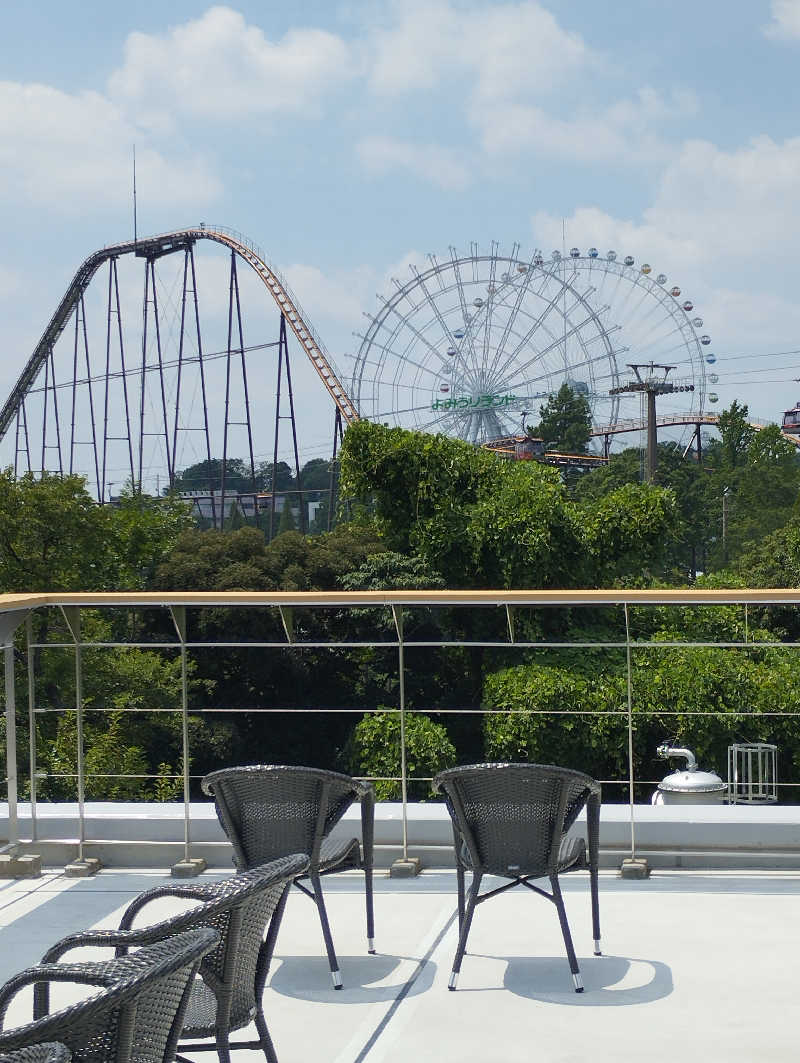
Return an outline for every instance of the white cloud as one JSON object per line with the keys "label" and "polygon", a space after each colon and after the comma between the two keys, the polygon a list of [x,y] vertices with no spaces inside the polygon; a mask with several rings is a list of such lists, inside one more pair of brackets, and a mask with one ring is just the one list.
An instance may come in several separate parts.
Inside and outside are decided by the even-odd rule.
{"label": "white cloud", "polygon": [[479,129],[483,147],[491,155],[532,150],[553,157],[590,162],[616,161],[621,164],[665,162],[672,150],[653,128],[663,121],[695,112],[696,102],[690,93],[676,93],[665,99],[649,87],[644,87],[632,98],[618,101],[605,109],[593,111],[585,107],[578,113],[562,119],[532,104],[508,102],[503,108],[488,107],[481,103],[474,105],[469,116]]}
{"label": "white cloud", "polygon": [[772,21],[765,26],[763,31],[767,37],[779,40],[800,40],[800,0],[772,0],[771,7]]}
{"label": "white cloud", "polygon": [[463,188],[470,180],[470,173],[466,165],[453,150],[434,144],[421,144],[398,140],[390,137],[367,137],[357,143],[356,149],[359,159],[369,173],[381,175],[401,170],[408,171],[448,190]]}
{"label": "white cloud", "polygon": [[394,291],[398,283],[403,286],[411,279],[413,267],[422,272],[430,266],[428,258],[421,252],[414,250],[409,250],[393,263],[385,268],[379,288],[380,294],[388,298]]}
{"label": "white cloud", "polygon": [[590,52],[580,37],[561,28],[551,13],[533,0],[470,8],[455,5],[445,0],[416,1],[393,6],[397,17],[391,26],[375,31],[371,42],[370,83],[377,92],[390,95],[431,89],[458,74],[471,77],[476,98],[489,101],[531,91],[544,94],[590,60]]}
{"label": "white cloud", "polygon": [[[491,163],[497,156],[536,152],[555,159],[649,165],[666,162],[672,149],[658,130],[697,112],[698,104],[693,94],[684,90],[661,93],[646,85],[629,97],[604,106],[596,101],[594,82],[606,61],[588,47],[581,37],[562,28],[552,13],[533,0],[469,7],[446,0],[420,1],[393,6],[390,24],[369,33],[369,86],[380,95],[394,98],[414,92],[447,94],[449,85],[460,95],[455,106],[478,133],[480,147]],[[450,189],[465,185],[470,172],[451,150],[402,142],[387,137],[365,138],[358,146],[361,158],[375,174],[402,167]]]}
{"label": "white cloud", "polygon": [[311,326],[318,328],[317,321],[335,322],[353,327],[359,324],[363,307],[369,299],[374,278],[374,272],[366,266],[342,273],[326,273],[314,266],[302,264],[292,264],[284,272],[287,281],[305,311],[309,314]]}
{"label": "white cloud", "polygon": [[[788,261],[793,260],[800,233],[800,215],[796,210],[797,188],[800,183],[800,137],[777,142],[763,135],[741,148],[728,152],[707,141],[687,141],[662,174],[653,204],[644,211],[641,223],[618,220],[600,210],[578,209],[572,223],[577,231],[589,226],[585,239],[596,244],[606,239],[631,248],[631,253],[653,246],[670,256],[677,252],[695,264],[722,267],[735,263],[736,270],[755,268],[762,271],[767,264],[761,257],[761,248],[770,247]],[[547,215],[536,215],[535,226],[546,224]]]}
{"label": "white cloud", "polygon": [[[609,248],[650,262],[655,270],[663,270],[693,298],[714,337],[736,346],[776,341],[776,330],[787,343],[800,329],[800,315],[795,308],[798,279],[795,250],[800,242],[800,215],[796,208],[797,188],[800,183],[800,137],[779,142],[760,136],[738,150],[726,151],[706,141],[688,141],[664,171],[652,203],[637,221],[616,217],[597,207],[581,206],[567,220],[567,241],[583,247],[593,244],[603,252]],[[561,218],[541,212],[533,217],[534,240],[545,248],[561,246]]]}
{"label": "white cloud", "polygon": [[318,113],[330,90],[349,80],[353,72],[353,58],[348,45],[337,35],[318,29],[290,29],[280,41],[270,41],[259,27],[248,24],[240,13],[226,6],[214,6],[197,19],[172,27],[163,34],[131,33],[126,41],[124,65],[108,80],[111,96],[137,108],[153,125],[165,125],[170,114],[179,113],[197,118],[221,120],[245,119],[258,115]]}
{"label": "white cloud", "polygon": [[[13,201],[59,208],[66,212],[85,210],[87,203],[96,206],[118,205],[129,202],[131,193],[131,147],[142,135],[115,104],[96,92],[69,94],[45,85],[0,82],[0,191]],[[213,201],[221,188],[201,158],[173,162],[146,144],[137,151],[137,184],[151,205],[179,205],[189,207]]]}

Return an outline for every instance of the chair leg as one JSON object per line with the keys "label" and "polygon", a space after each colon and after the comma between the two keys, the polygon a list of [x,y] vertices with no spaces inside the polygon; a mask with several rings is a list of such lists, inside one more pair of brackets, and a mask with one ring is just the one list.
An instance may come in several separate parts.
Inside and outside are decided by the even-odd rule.
{"label": "chair leg", "polygon": [[338,990],[342,988],[342,981],[337,958],[334,948],[328,919],[323,896],[319,873],[309,871],[309,877],[311,881],[320,919],[324,941],[329,962],[334,989]]}
{"label": "chair leg", "polygon": [[458,897],[458,915],[459,933],[463,925],[465,910],[465,873],[463,864],[461,862],[457,852],[456,857],[457,885]]}
{"label": "chair leg", "polygon": [[370,866],[364,868],[365,878],[365,893],[367,934],[368,950],[369,954],[375,954],[374,908],[373,897],[373,868]]}
{"label": "chair leg", "polygon": [[596,866],[590,869],[590,885],[592,918],[594,949],[594,955],[598,956],[602,955],[601,950],[601,940],[599,910],[599,899],[598,870]]}
{"label": "chair leg", "polygon": [[263,991],[274,952],[278,933],[282,920],[291,886],[287,884],[271,916],[265,940],[259,957],[257,973],[257,988],[259,993]]}
{"label": "chair leg", "polygon": [[259,1007],[255,1016],[255,1021],[262,1049],[266,1057],[267,1063],[277,1063],[277,1058],[273,1043],[267,1027],[266,1021],[261,1007]]}
{"label": "chair leg", "polygon": [[553,900],[557,909],[560,924],[575,988],[576,993],[583,993],[583,985],[567,919],[566,913],[557,875],[550,875]]}
{"label": "chair leg", "polygon": [[448,985],[448,990],[455,991],[457,987],[457,981],[466,947],[467,940],[478,896],[482,874],[474,871],[464,917],[461,922],[459,940]]}
{"label": "chair leg", "polygon": [[227,1032],[218,1031],[215,1038],[219,1063],[230,1063],[230,1051],[229,1038]]}

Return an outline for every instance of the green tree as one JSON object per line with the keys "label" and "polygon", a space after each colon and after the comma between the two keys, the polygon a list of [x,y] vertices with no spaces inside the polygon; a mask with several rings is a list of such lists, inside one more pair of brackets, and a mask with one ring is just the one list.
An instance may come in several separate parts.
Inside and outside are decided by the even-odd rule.
{"label": "green tree", "polygon": [[141,589],[146,587],[156,567],[191,521],[187,507],[176,500],[123,495],[117,505],[99,506],[92,500],[81,477],[44,474],[38,479],[29,474],[16,479],[10,469],[0,473],[0,591]]}
{"label": "green tree", "polygon": [[304,493],[308,491],[313,492],[328,491],[330,484],[330,461],[316,458],[307,462],[301,469],[301,480]]}
{"label": "green tree", "polygon": [[[610,503],[578,505],[571,501],[557,471],[533,462],[507,462],[461,441],[363,422],[349,426],[342,450],[342,494],[373,506],[378,526],[390,550],[421,557],[453,587],[557,587],[594,585],[626,565],[626,558],[655,571],[675,530],[674,497],[654,487],[628,488]],[[629,534],[634,527],[638,542]]]}
{"label": "green tree", "polygon": [[575,392],[565,381],[555,395],[551,395],[545,404],[540,407],[540,421],[532,433],[543,440],[547,449],[562,453],[579,454],[586,453],[592,425],[591,408],[586,397]]}
{"label": "green tree", "polygon": [[222,489],[223,469],[225,473],[225,492],[241,493],[252,491],[256,485],[250,469],[241,458],[227,458],[223,464],[222,459],[213,458],[198,462],[175,475],[172,490],[177,493],[196,491],[218,491]]}
{"label": "green tree", "polygon": [[274,472],[274,489],[273,485],[273,462],[261,462],[257,468],[257,482],[264,491],[278,493],[296,488],[296,482],[291,467],[284,461],[277,462]]}
{"label": "green tree", "polygon": [[285,498],[283,507],[280,514],[277,531],[279,535],[287,532],[296,530],[296,523],[292,508],[291,502],[289,498]]}
{"label": "green tree", "polygon": [[[794,515],[800,489],[800,465],[795,447],[782,436],[778,427],[772,424],[757,432],[746,422],[747,408],[735,404],[721,416],[722,440],[708,447],[704,488],[706,522],[712,533],[709,549],[710,568],[719,568],[734,562],[757,542],[786,524]],[[723,509],[726,516],[723,543]]]}
{"label": "green tree", "polygon": [[757,432],[748,421],[748,408],[746,404],[740,404],[735,399],[730,407],[720,413],[718,421],[718,428],[721,439],[719,446],[720,467],[727,472],[747,462],[749,448]]}
{"label": "green tree", "polygon": [[[356,774],[378,777],[374,791],[378,800],[398,800],[401,795],[401,784],[397,780],[401,773],[401,737],[400,714],[397,710],[376,712],[365,716],[354,730],[351,769]],[[406,713],[405,718],[406,768],[408,777],[430,777],[456,764],[456,751],[443,725],[436,723],[423,713]],[[412,800],[421,800],[433,796],[430,783],[420,780],[410,782],[407,791]]]}

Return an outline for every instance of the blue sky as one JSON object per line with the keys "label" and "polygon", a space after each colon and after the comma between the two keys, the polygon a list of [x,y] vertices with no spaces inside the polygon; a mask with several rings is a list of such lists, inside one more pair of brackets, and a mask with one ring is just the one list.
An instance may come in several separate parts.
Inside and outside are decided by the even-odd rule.
{"label": "blue sky", "polygon": [[[140,232],[164,231],[205,220],[229,225],[251,236],[284,271],[338,363],[358,348],[353,335],[394,276],[429,252],[520,242],[523,254],[559,247],[564,218],[568,246],[613,248],[651,262],[690,295],[715,343],[721,407],[737,397],[759,414],[774,417],[800,393],[800,354],[776,355],[800,349],[800,210],[800,156],[796,80],[800,48],[800,0],[619,0],[605,4],[580,0],[338,2],[209,4],[144,0],[130,6],[83,0],[79,7],[41,0],[33,5],[4,5],[0,20],[0,219],[0,307],[5,323],[0,388],[9,389],[79,263],[92,249],[131,235],[130,150],[137,145]],[[311,433],[307,453],[323,444]]]}

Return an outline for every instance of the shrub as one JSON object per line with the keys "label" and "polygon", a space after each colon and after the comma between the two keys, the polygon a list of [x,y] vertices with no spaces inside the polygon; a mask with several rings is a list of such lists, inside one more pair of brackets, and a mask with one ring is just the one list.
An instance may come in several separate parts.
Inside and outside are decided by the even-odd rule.
{"label": "shrub", "polygon": [[[358,775],[397,778],[401,771],[400,712],[384,710],[364,717],[356,727],[353,736],[352,770]],[[406,763],[408,777],[431,776],[455,764],[456,752],[444,726],[436,723],[422,713],[407,713],[405,717]],[[379,780],[374,785],[377,800],[398,800],[401,796],[401,782]],[[432,796],[430,784],[426,782],[411,782],[408,787],[408,798],[423,800]]]}
{"label": "shrub", "polygon": [[546,666],[522,665],[488,675],[484,687],[485,708],[508,711],[486,715],[484,723],[485,756],[490,761],[525,761],[556,764],[582,771],[597,778],[624,776],[627,770],[626,722],[624,716],[606,715],[583,715],[588,709],[608,713],[617,711],[625,705],[625,679],[619,676],[588,677],[559,668]]}

